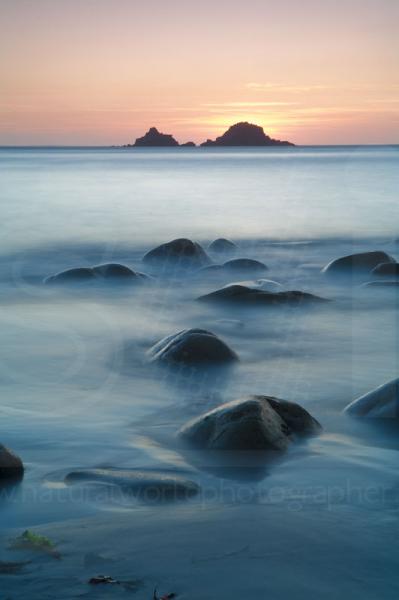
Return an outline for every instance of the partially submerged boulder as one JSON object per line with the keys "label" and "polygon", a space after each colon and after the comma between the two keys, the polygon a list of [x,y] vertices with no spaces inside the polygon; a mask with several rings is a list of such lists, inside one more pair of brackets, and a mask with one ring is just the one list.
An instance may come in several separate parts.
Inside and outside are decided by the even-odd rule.
{"label": "partially submerged boulder", "polygon": [[248,280],[230,283],[223,287],[227,287],[235,285],[242,286],[252,289],[256,289],[264,291],[273,292],[279,292],[283,290],[283,286],[278,282],[268,279],[261,278],[254,280]]}
{"label": "partially submerged boulder", "polygon": [[314,435],[320,432],[321,426],[309,413],[298,404],[266,396],[256,395],[226,403],[192,420],[182,427],[178,434],[182,440],[196,447],[211,450],[258,450],[285,451],[296,436]]}
{"label": "partially submerged boulder", "polygon": [[187,499],[196,495],[200,489],[196,483],[176,474],[162,471],[127,469],[101,468],[81,469],[70,472],[65,478],[65,483],[69,485],[76,484],[89,484],[96,483],[119,487],[122,491],[133,495],[142,501],[155,502],[178,500]]}
{"label": "partially submerged boulder", "polygon": [[235,284],[236,285],[228,285],[218,290],[202,296],[197,299],[200,301],[207,302],[224,303],[254,305],[283,305],[287,304],[292,305],[297,305],[327,302],[328,300],[309,293],[295,290],[278,292],[268,292],[268,291]]}
{"label": "partially submerged boulder", "polygon": [[334,274],[344,274],[369,273],[377,266],[381,263],[396,263],[395,259],[383,251],[372,251],[349,255],[333,260],[326,266],[322,270],[323,273]]}
{"label": "partially submerged boulder", "polygon": [[234,253],[237,249],[237,245],[232,241],[225,238],[218,238],[209,244],[208,249],[216,253],[225,254],[230,254]]}
{"label": "partially submerged boulder", "polygon": [[145,280],[149,277],[141,272],[136,272],[124,265],[116,263],[107,263],[91,267],[82,267],[69,269],[48,277],[44,281],[45,284],[83,282],[99,282],[107,280],[137,282]]}
{"label": "partially submerged boulder", "polygon": [[1,444],[0,445],[0,481],[16,479],[22,478],[24,471],[22,460],[10,450]]}
{"label": "partially submerged boulder", "polygon": [[236,353],[223,341],[211,332],[201,329],[187,329],[166,337],[161,340],[150,349],[147,353],[148,359],[154,363],[170,365],[176,364],[183,365],[216,365],[232,363],[238,360]]}
{"label": "partially submerged boulder", "polygon": [[389,263],[382,263],[376,266],[372,271],[372,275],[381,276],[395,277],[399,277],[399,263],[387,262]]}
{"label": "partially submerged boulder", "polygon": [[384,384],[355,400],[345,408],[344,412],[355,417],[364,417],[378,419],[399,419],[399,378]]}
{"label": "partially submerged boulder", "polygon": [[151,250],[143,257],[143,261],[148,264],[157,265],[177,265],[183,267],[199,268],[203,266],[208,265],[211,261],[201,245],[186,238],[179,238],[163,244]]}
{"label": "partially submerged boulder", "polygon": [[246,272],[261,273],[267,271],[268,267],[263,263],[259,261],[254,259],[242,258],[232,259],[224,263],[223,267],[226,271],[235,272]]}

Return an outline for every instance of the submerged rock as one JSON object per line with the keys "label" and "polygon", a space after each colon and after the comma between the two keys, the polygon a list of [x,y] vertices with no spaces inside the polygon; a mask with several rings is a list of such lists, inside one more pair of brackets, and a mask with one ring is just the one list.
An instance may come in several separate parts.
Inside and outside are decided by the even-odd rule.
{"label": "submerged rock", "polygon": [[243,286],[252,289],[256,289],[264,291],[273,292],[277,292],[282,291],[283,287],[281,283],[272,280],[261,278],[260,279],[235,282],[228,284],[223,287],[235,286],[233,285]]}
{"label": "submerged rock", "polygon": [[74,268],[66,270],[46,278],[44,281],[45,284],[76,282],[98,281],[111,280],[123,280],[131,282],[136,282],[148,279],[148,276],[140,272],[136,272],[124,265],[116,263],[107,263],[91,267],[86,267]]}
{"label": "submerged rock", "polygon": [[147,354],[150,361],[155,363],[173,365],[173,364],[196,365],[214,365],[230,363],[238,360],[236,353],[224,342],[213,333],[202,329],[187,329],[166,337],[161,340],[150,349]]}
{"label": "submerged rock", "polygon": [[355,400],[346,407],[344,412],[355,417],[364,417],[377,419],[381,418],[392,419],[399,419],[399,378],[382,385],[368,393]]}
{"label": "submerged rock", "polygon": [[177,264],[183,267],[201,267],[207,265],[211,262],[210,259],[200,244],[185,238],[179,238],[163,244],[151,250],[142,258],[145,263],[157,265]]}
{"label": "submerged rock", "polygon": [[228,285],[218,290],[202,296],[198,298],[199,301],[210,302],[225,302],[237,304],[264,305],[282,305],[286,304],[297,305],[311,303],[315,303],[328,302],[328,300],[309,293],[294,290],[278,292],[269,292],[261,289],[251,288],[241,285]]}
{"label": "submerged rock", "polygon": [[253,259],[241,258],[230,260],[224,263],[223,267],[225,270],[232,271],[258,272],[264,272],[268,270],[268,267],[263,263],[259,261]]}
{"label": "submerged rock", "polygon": [[382,251],[373,251],[371,252],[367,252],[349,255],[333,260],[326,266],[322,270],[323,273],[334,274],[349,274],[358,272],[363,273],[368,273],[381,263],[394,263],[396,262],[394,258]]}
{"label": "submerged rock", "polygon": [[0,481],[13,479],[17,479],[22,478],[24,471],[22,460],[10,450],[1,444],[0,445]]}
{"label": "submerged rock", "polygon": [[386,280],[388,281],[382,280],[384,281],[373,281],[367,282],[363,284],[363,287],[395,287],[399,286],[399,280],[391,281]]}
{"label": "submerged rock", "polygon": [[226,403],[208,412],[189,422],[181,428],[178,434],[181,439],[199,448],[214,450],[261,450],[284,451],[297,436],[315,435],[320,432],[321,426],[309,413],[298,404],[266,396],[257,395]]}
{"label": "submerged rock", "polygon": [[225,238],[218,238],[209,244],[208,249],[216,253],[226,254],[230,254],[234,253],[237,249],[237,245],[232,241]]}
{"label": "submerged rock", "polygon": [[83,483],[95,483],[106,484],[119,487],[125,492],[133,495],[143,501],[152,502],[158,502],[187,499],[198,494],[200,487],[194,482],[175,474],[159,471],[150,471],[131,469],[97,468],[91,469],[81,469],[70,472],[65,478],[65,483],[69,485]]}
{"label": "submerged rock", "polygon": [[386,263],[382,263],[376,266],[372,271],[372,275],[385,276],[395,277],[399,277],[399,263],[395,263],[390,262]]}

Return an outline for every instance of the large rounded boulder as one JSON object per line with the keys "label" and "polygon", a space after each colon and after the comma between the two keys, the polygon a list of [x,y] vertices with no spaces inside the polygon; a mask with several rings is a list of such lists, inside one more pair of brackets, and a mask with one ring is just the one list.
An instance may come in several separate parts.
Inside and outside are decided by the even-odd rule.
{"label": "large rounded boulder", "polygon": [[399,263],[381,263],[375,267],[372,271],[372,275],[386,277],[399,277]]}
{"label": "large rounded boulder", "polygon": [[381,263],[395,263],[396,261],[393,257],[382,251],[372,251],[349,255],[336,259],[332,261],[322,269],[322,273],[333,274],[340,274],[347,275],[359,273],[369,273]]}
{"label": "large rounded boulder", "polygon": [[210,259],[201,245],[186,238],[179,238],[163,244],[149,251],[143,258],[143,262],[156,266],[179,266],[185,268],[199,268],[207,265],[211,262]]}
{"label": "large rounded boulder", "polygon": [[268,267],[263,263],[255,259],[241,258],[236,259],[232,259],[224,263],[223,268],[226,271],[236,273],[234,272],[251,273],[263,273],[268,270]]}
{"label": "large rounded boulder", "polygon": [[399,419],[399,378],[382,385],[355,400],[346,407],[344,412],[351,416],[358,417],[364,417],[376,419]]}
{"label": "large rounded boulder", "polygon": [[242,285],[232,284],[198,298],[198,301],[214,303],[226,303],[233,304],[266,306],[291,305],[302,305],[326,302],[325,299],[309,293],[295,290],[276,292],[270,292],[261,289],[249,287]]}
{"label": "large rounded boulder", "polygon": [[180,429],[178,435],[181,440],[195,447],[209,450],[250,451],[259,450],[280,452],[286,450],[293,440],[299,436],[314,435],[320,432],[321,426],[306,410],[296,403],[289,402],[272,397],[256,395],[226,403],[190,421]]}
{"label": "large rounded boulder", "polygon": [[145,274],[136,272],[124,265],[116,263],[105,263],[98,266],[73,268],[60,272],[45,279],[43,283],[50,284],[76,283],[97,282],[108,281],[137,282],[142,281],[148,278]]}
{"label": "large rounded boulder", "polygon": [[210,251],[219,254],[234,254],[237,249],[237,245],[232,241],[225,238],[218,238],[209,244],[208,249]]}
{"label": "large rounded boulder", "polygon": [[10,450],[1,444],[0,445],[0,481],[16,479],[22,478],[24,471],[23,463],[19,456],[15,454]]}
{"label": "large rounded boulder", "polygon": [[147,352],[147,356],[150,361],[155,363],[169,365],[218,365],[231,363],[237,361],[238,357],[234,351],[221,339],[211,332],[201,329],[187,329],[166,337],[161,340],[156,344]]}

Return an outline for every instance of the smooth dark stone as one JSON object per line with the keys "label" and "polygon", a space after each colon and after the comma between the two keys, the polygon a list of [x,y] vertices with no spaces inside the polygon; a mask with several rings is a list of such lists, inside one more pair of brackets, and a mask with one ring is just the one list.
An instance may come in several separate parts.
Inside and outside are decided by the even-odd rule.
{"label": "smooth dark stone", "polygon": [[298,291],[268,292],[260,289],[250,288],[240,285],[230,285],[205,295],[198,298],[199,301],[210,302],[224,302],[237,304],[260,305],[278,305],[291,304],[298,305],[302,304],[328,302],[328,300],[306,292]]}
{"label": "smooth dark stone", "polygon": [[393,263],[390,262],[386,263],[382,263],[376,266],[372,271],[372,275],[384,276],[395,277],[399,277],[399,263]]}
{"label": "smooth dark stone", "polygon": [[69,269],[56,274],[45,279],[43,283],[50,284],[57,283],[80,282],[94,281],[111,280],[128,280],[131,282],[144,280],[148,278],[145,274],[136,272],[126,266],[116,263],[107,263],[91,267],[85,267]]}
{"label": "smooth dark stone", "polygon": [[24,469],[22,461],[19,456],[16,455],[10,450],[1,444],[0,445],[0,481],[7,480],[12,480],[19,479],[23,477]]}
{"label": "smooth dark stone", "polygon": [[259,261],[253,259],[241,258],[230,260],[224,263],[223,268],[230,271],[253,272],[264,272],[268,270],[268,267],[263,263]]}
{"label": "smooth dark stone", "polygon": [[190,329],[178,332],[161,340],[150,349],[147,354],[150,361],[155,363],[173,365],[173,364],[196,365],[206,364],[209,365],[214,365],[230,363],[238,360],[236,353],[224,342],[214,334],[208,331],[200,329]]}
{"label": "smooth dark stone", "polygon": [[396,262],[394,258],[382,251],[373,251],[371,252],[367,252],[349,255],[333,260],[326,266],[322,270],[323,273],[334,274],[349,274],[357,272],[370,272],[381,263],[394,263]]}
{"label": "smooth dark stone", "polygon": [[196,447],[211,450],[258,450],[285,451],[296,436],[314,435],[320,432],[321,426],[309,413],[298,404],[271,397],[258,395],[226,403],[192,420],[182,427],[178,434],[181,439]]}
{"label": "smooth dark stone", "polygon": [[218,238],[209,244],[208,249],[216,253],[230,253],[228,254],[234,253],[237,249],[237,245],[232,241],[225,238]]}
{"label": "smooth dark stone", "polygon": [[211,262],[210,259],[200,244],[185,238],[179,238],[163,244],[149,251],[143,258],[144,262],[152,264],[176,264],[183,267],[199,267],[207,265]]}
{"label": "smooth dark stone", "polygon": [[137,497],[143,501],[158,502],[187,499],[198,494],[200,488],[197,484],[178,475],[160,471],[150,471],[131,469],[97,468],[91,469],[81,469],[70,472],[65,478],[65,484],[94,483],[107,484],[120,487],[125,492],[130,493]]}

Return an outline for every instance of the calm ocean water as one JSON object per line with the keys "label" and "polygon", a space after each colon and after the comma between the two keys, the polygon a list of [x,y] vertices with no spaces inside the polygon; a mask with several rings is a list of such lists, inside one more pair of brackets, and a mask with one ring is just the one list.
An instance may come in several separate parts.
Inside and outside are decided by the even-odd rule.
{"label": "calm ocean water", "polygon": [[264,238],[305,239],[341,236],[368,237],[397,235],[399,174],[399,146],[384,147],[313,147],[286,149],[226,150],[192,149],[152,150],[57,148],[0,149],[2,251],[62,241],[141,244],[146,245],[180,236],[208,239],[221,234],[238,239]]}
{"label": "calm ocean water", "polygon": [[[392,546],[388,524],[399,509],[397,467],[398,437],[344,417],[340,412],[351,400],[399,374],[398,298],[394,288],[375,289],[329,281],[319,272],[328,261],[351,252],[380,249],[399,259],[399,146],[391,147],[319,147],[254,150],[143,150],[78,148],[0,149],[0,170],[2,241],[0,249],[0,344],[1,441],[22,456],[27,470],[22,484],[0,495],[0,528],[20,528],[109,511],[109,520],[121,508],[117,501],[72,491],[61,483],[66,472],[77,467],[105,465],[185,471],[206,490],[215,492],[184,509],[186,515],[225,501],[218,477],[204,465],[194,464],[176,448],[175,432],[184,421],[222,402],[253,393],[268,394],[302,403],[322,423],[325,433],[300,447],[255,485],[257,494],[280,489],[279,511],[307,511],[316,530],[329,531],[328,517],[321,513],[316,490],[328,493],[321,505],[329,511],[339,510],[339,524],[334,524],[334,551],[343,563],[352,558],[342,552],[348,540],[357,540],[360,513],[382,530],[369,546],[353,547],[356,559],[367,564],[372,549],[382,559]],[[238,256],[262,259],[269,267],[268,277],[281,283],[285,289],[302,289],[333,300],[328,305],[312,310],[218,309],[194,301],[199,296],[229,282],[214,275],[156,279],[141,288],[51,288],[42,284],[44,278],[62,269],[115,261],[143,271],[142,254],[157,243],[184,236],[206,245],[217,236],[232,238],[238,245]],[[160,338],[187,327],[205,327],[222,337],[238,354],[241,362],[228,374],[212,377],[171,378],[154,372],[144,361],[145,351]],[[317,548],[298,512],[297,533],[308,540],[300,553],[317,555]],[[378,580],[389,598],[393,582]],[[281,539],[290,539],[282,523]],[[253,490],[252,482],[235,484]]]}

